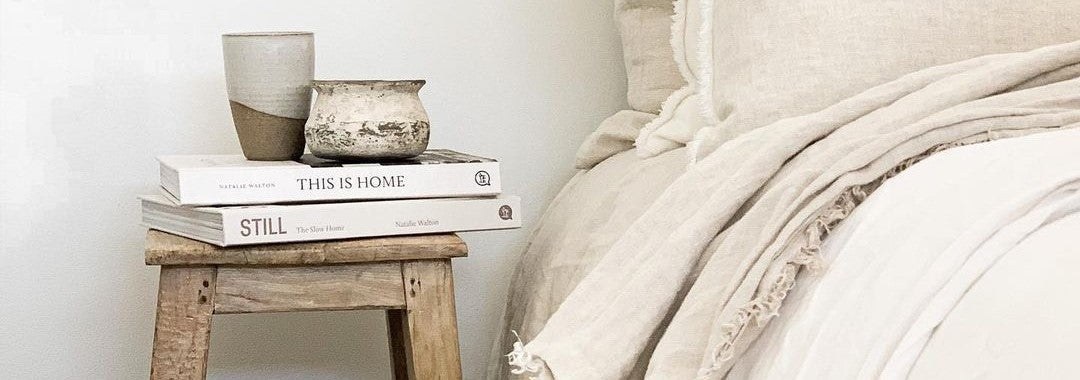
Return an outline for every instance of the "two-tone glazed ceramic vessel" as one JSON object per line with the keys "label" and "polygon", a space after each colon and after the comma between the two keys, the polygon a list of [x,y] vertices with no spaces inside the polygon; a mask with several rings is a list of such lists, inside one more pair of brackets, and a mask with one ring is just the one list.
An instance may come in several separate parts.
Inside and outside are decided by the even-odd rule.
{"label": "two-tone glazed ceramic vessel", "polygon": [[358,161],[399,159],[417,156],[427,148],[430,129],[428,116],[421,102],[418,92],[424,84],[425,80],[358,80],[354,81],[320,80],[313,82],[317,97],[304,131],[308,147],[313,155],[323,158],[347,161]]}
{"label": "two-tone glazed ceramic vessel", "polygon": [[229,101],[235,127],[244,155],[251,160],[289,160],[298,158],[304,151],[304,125],[308,116],[311,100],[310,86],[314,73],[314,37],[312,32],[260,32],[256,33],[232,33],[222,35],[226,82]]}

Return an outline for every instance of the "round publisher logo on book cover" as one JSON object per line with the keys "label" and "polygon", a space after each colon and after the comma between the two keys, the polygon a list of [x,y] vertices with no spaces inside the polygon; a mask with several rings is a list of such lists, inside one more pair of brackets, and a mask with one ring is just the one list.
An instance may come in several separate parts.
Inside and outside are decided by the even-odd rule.
{"label": "round publisher logo on book cover", "polygon": [[490,186],[490,176],[488,172],[482,170],[477,172],[474,176],[475,183],[480,186]]}
{"label": "round publisher logo on book cover", "polygon": [[509,220],[513,219],[512,214],[512,208],[508,205],[503,205],[498,209],[499,217],[503,220]]}

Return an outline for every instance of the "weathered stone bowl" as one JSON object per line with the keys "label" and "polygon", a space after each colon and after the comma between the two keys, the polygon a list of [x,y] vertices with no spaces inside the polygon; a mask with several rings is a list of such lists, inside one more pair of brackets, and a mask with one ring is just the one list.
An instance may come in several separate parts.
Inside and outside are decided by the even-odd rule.
{"label": "weathered stone bowl", "polygon": [[317,91],[317,98],[305,126],[305,135],[308,147],[314,155],[323,158],[346,161],[365,161],[409,158],[419,155],[427,148],[430,130],[429,120],[418,93],[425,80],[315,80],[312,86]]}

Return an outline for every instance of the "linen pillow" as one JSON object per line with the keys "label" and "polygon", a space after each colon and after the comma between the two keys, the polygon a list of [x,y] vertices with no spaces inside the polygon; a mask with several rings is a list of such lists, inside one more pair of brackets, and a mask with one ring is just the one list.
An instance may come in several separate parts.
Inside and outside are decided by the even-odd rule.
{"label": "linen pillow", "polygon": [[603,122],[580,146],[576,158],[575,167],[587,169],[615,154],[630,149],[644,126],[653,121],[662,104],[676,89],[683,88],[686,82],[682,73],[688,69],[678,66],[670,44],[674,10],[673,0],[615,0],[615,16],[621,36],[627,79],[627,100],[632,109],[620,111]]}
{"label": "linen pillow", "polygon": [[1029,50],[1037,47],[1080,39],[1080,0],[1023,1],[1009,0],[830,0],[730,1],[702,0],[701,11],[707,18],[702,42],[712,50],[700,64],[703,71],[700,92],[704,103],[703,113],[709,126],[698,131],[693,141],[699,157],[738,135],[781,119],[817,111],[869,88],[923,68],[988,54]]}
{"label": "linen pillow", "polygon": [[615,0],[616,19],[621,36],[625,66],[628,80],[627,100],[632,109],[653,114],[659,112],[661,103],[674,91],[682,87],[685,83],[676,66],[671,46],[669,42],[674,10],[672,0]]}
{"label": "linen pillow", "polygon": [[637,154],[641,157],[650,157],[683,146],[693,138],[695,132],[704,125],[699,104],[702,100],[698,95],[700,62],[707,51],[700,48],[700,34],[703,18],[701,17],[699,0],[675,0],[674,5],[675,13],[673,19],[670,44],[674,55],[674,60],[686,85],[673,93],[662,103],[660,114],[641,130],[636,139]]}

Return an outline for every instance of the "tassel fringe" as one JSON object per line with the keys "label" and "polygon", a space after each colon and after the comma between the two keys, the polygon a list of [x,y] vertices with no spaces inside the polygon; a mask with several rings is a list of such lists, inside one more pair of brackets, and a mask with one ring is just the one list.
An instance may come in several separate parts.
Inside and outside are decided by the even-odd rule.
{"label": "tassel fringe", "polygon": [[[508,364],[513,368],[509,371],[515,375],[521,375],[527,373],[539,373],[542,367],[541,362],[525,349],[524,345],[517,332],[513,330],[512,331],[517,341],[513,344],[513,351],[505,355],[508,359]],[[530,377],[530,380],[534,380],[539,379],[536,377]]]}

